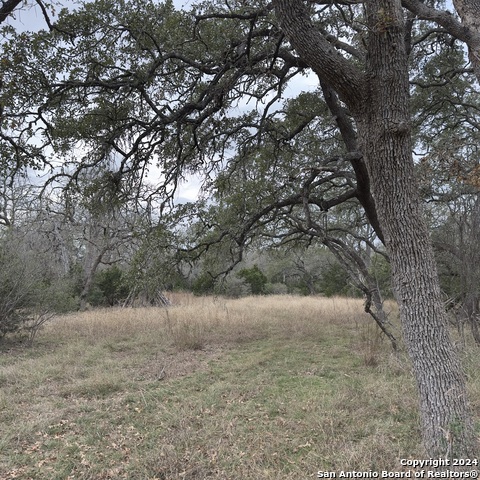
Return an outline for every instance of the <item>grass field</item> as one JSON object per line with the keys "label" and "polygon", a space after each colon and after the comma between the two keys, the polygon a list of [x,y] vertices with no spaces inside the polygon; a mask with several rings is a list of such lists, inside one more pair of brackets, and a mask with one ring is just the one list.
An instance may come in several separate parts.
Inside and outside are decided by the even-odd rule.
{"label": "grass field", "polygon": [[[186,294],[175,294],[170,308],[96,310],[54,319],[38,335],[31,349],[13,343],[3,345],[0,355],[0,479],[22,479],[134,479],[297,479],[316,478],[318,470],[401,470],[399,458],[422,458],[415,389],[405,352],[394,355],[387,341],[382,340],[369,317],[363,313],[361,300],[279,296],[227,300],[219,298],[195,298]],[[480,371],[475,347],[467,347],[463,355],[476,419],[480,417]]]}

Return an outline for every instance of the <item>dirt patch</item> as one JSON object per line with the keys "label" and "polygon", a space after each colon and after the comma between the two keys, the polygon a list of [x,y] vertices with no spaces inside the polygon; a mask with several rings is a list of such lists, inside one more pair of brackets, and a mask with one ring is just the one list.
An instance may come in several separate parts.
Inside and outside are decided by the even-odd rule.
{"label": "dirt patch", "polygon": [[221,359],[229,348],[222,346],[212,346],[199,350],[185,350],[179,351],[174,349],[164,352],[158,353],[138,369],[136,373],[136,379],[150,381],[154,380],[159,381],[186,376],[199,371],[207,371],[210,363]]}

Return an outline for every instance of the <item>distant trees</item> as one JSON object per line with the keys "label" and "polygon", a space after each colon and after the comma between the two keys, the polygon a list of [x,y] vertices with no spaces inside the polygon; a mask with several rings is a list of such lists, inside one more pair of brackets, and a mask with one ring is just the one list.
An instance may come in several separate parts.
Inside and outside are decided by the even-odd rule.
{"label": "distant trees", "polygon": [[480,240],[480,199],[477,193],[470,195],[463,195],[449,202],[448,209],[445,213],[444,221],[433,230],[433,243],[436,250],[442,288],[446,295],[445,302],[448,309],[462,334],[464,334],[464,326],[468,325],[476,342],[480,345],[480,251],[478,247]]}
{"label": "distant trees", "polygon": [[[340,296],[352,296],[359,297],[364,294],[363,287],[356,281],[357,277],[324,246],[307,246],[297,245],[296,247],[260,248],[251,248],[225,278],[223,269],[216,270],[213,264],[203,260],[197,263],[195,268],[185,277],[183,288],[190,289],[198,295],[206,295],[214,293],[234,297],[239,297],[254,294],[282,294]],[[392,298],[389,263],[382,255],[372,254],[368,271],[380,292],[381,301]]]}
{"label": "distant trees", "polygon": [[19,243],[13,238],[4,238],[0,245],[0,267],[2,271],[0,279],[0,339],[9,333],[15,332],[22,328],[26,327],[35,314],[37,309],[43,310],[44,294],[47,289],[45,283],[49,281],[42,270],[42,266],[32,251],[19,247]]}
{"label": "distant trees", "polygon": [[[152,216],[152,208],[147,209],[133,201],[125,202],[109,198],[101,177],[75,186],[50,188],[44,189],[25,183],[25,179],[5,182],[2,194],[2,225],[0,229],[0,291],[0,337],[21,330],[26,330],[34,334],[35,327],[55,313],[86,308],[87,304],[107,306],[123,303],[130,296],[132,291],[141,289],[138,260],[143,247],[146,256],[148,240],[152,238],[152,221],[157,221]],[[157,245],[154,262],[150,262],[150,271],[145,273],[149,279],[151,290],[157,292],[165,287],[171,280],[170,273],[159,266],[160,258],[167,259],[167,251]],[[158,271],[153,275],[153,265],[157,265]]]}

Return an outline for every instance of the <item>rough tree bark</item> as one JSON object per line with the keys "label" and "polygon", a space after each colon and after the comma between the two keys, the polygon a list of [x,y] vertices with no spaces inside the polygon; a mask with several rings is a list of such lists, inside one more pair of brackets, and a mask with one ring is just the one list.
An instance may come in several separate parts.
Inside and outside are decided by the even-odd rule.
{"label": "rough tree bark", "polygon": [[403,29],[403,12],[399,1],[381,0],[370,0],[366,6],[370,29],[366,70],[368,87],[365,111],[358,116],[358,125],[372,185],[372,192],[375,199],[392,265],[394,287],[399,305],[405,341],[410,355],[419,391],[425,448],[433,455],[462,455],[473,454],[468,445],[473,445],[473,429],[466,400],[466,386],[461,366],[450,339],[436,269],[436,265],[414,175],[408,102],[409,81]]}
{"label": "rough tree bark", "polygon": [[414,176],[410,125],[407,56],[404,40],[404,17],[400,0],[370,0],[365,3],[369,33],[365,70],[360,70],[339,54],[313,25],[304,1],[290,0],[275,0],[275,11],[283,30],[300,56],[316,73],[322,81],[333,87],[349,108],[356,121],[360,146],[367,168],[378,217],[392,265],[394,286],[399,306],[405,341],[408,349],[418,387],[425,448],[429,456],[467,457],[475,454],[475,439],[467,400],[464,375],[448,333],[446,317],[443,307],[433,253]]}

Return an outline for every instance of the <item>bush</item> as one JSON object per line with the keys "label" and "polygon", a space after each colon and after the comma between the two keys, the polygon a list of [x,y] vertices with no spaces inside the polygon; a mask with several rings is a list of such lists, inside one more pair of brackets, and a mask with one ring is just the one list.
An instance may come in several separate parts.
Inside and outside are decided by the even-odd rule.
{"label": "bush", "polygon": [[198,276],[194,281],[192,285],[192,290],[195,295],[205,295],[213,293],[215,285],[215,281],[213,277],[207,272]]}
{"label": "bush", "polygon": [[240,278],[244,279],[245,282],[250,285],[252,295],[265,294],[265,287],[268,281],[267,277],[265,275],[259,268],[256,264],[252,268],[244,268],[236,275]]}
{"label": "bush", "polygon": [[361,296],[361,292],[351,285],[349,274],[340,264],[335,262],[330,264],[323,272],[323,276],[320,282],[320,292],[329,297],[337,295],[342,296],[350,296],[357,297]]}
{"label": "bush", "polygon": [[4,243],[1,247],[0,254],[0,337],[3,337],[20,329],[25,320],[29,317],[29,310],[35,302],[37,286],[41,284],[41,279],[36,271],[31,271],[31,264],[28,258],[18,254],[14,249],[10,249],[8,244]]}
{"label": "bush", "polygon": [[101,294],[101,303],[105,304],[109,306],[113,306],[122,300],[124,300],[128,297],[129,290],[124,280],[124,275],[122,271],[118,266],[115,265],[98,273],[95,280],[95,285]]}
{"label": "bush", "polygon": [[383,297],[386,298],[394,298],[393,293],[391,279],[391,266],[389,262],[381,255],[376,254],[372,259],[371,268],[371,274],[375,279]]}
{"label": "bush", "polygon": [[64,312],[75,308],[77,304],[73,295],[73,287],[63,278],[56,278],[46,267],[46,259],[37,253],[27,249],[17,239],[5,237],[0,244],[0,337],[23,330],[28,331],[31,341],[41,325],[57,312]]}

